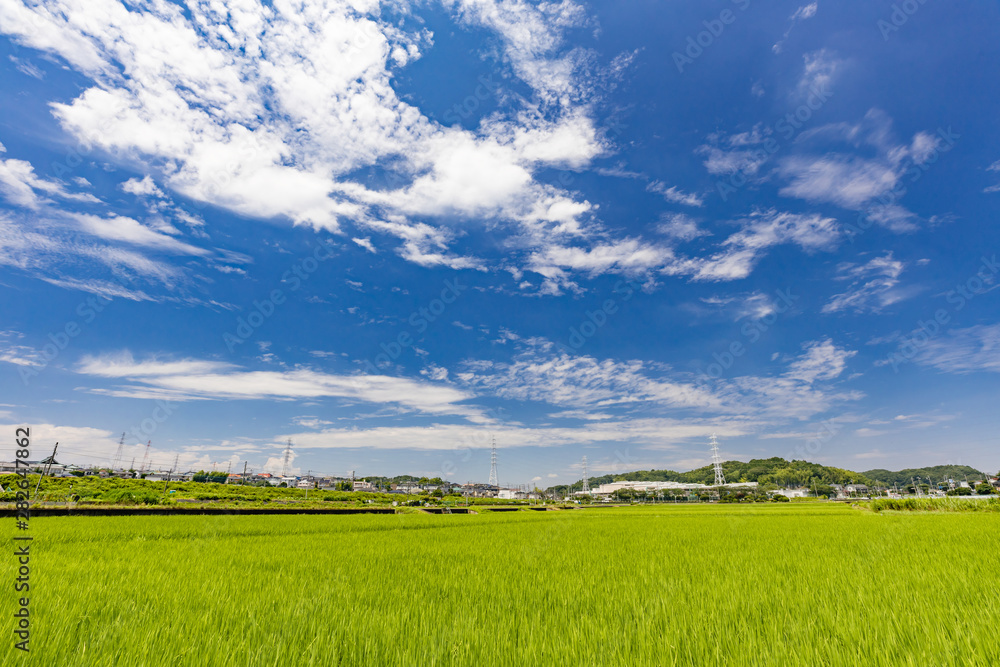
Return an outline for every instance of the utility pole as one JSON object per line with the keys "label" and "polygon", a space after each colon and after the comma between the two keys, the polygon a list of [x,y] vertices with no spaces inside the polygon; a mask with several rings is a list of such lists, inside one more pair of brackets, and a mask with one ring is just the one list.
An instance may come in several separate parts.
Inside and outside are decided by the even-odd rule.
{"label": "utility pole", "polygon": [[247,467],[248,461],[245,461],[243,473],[243,475],[241,479],[241,486],[245,484],[246,475],[247,471]]}

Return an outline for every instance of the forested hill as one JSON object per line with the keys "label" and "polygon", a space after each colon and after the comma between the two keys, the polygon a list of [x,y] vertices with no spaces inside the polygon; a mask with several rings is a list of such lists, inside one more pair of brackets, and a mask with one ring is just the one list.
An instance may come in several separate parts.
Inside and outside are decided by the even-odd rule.
{"label": "forested hill", "polygon": [[982,478],[983,473],[969,466],[959,465],[943,465],[913,469],[908,469],[897,471],[891,471],[883,469],[874,469],[861,473],[870,479],[887,484],[909,484],[918,478],[925,482],[929,480],[935,484],[939,484],[943,480],[952,479],[958,482],[965,481],[967,476],[969,480],[978,480]]}
{"label": "forested hill", "polygon": [[[845,484],[851,482],[867,483],[874,481],[863,473],[802,461],[788,461],[778,456],[767,459],[755,459],[748,462],[728,461],[722,464],[725,477],[728,482],[748,481],[779,486],[810,486],[814,482],[818,484]],[[615,481],[671,481],[710,484],[714,483],[714,468],[710,465],[684,473],[668,470],[645,470],[590,478],[591,487]],[[560,492],[581,490],[583,484],[581,480],[573,484],[553,487],[549,490]]]}

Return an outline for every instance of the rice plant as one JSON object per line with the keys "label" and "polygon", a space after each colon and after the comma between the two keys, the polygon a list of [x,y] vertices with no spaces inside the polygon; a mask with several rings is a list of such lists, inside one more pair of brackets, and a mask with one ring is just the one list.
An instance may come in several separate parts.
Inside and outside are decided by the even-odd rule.
{"label": "rice plant", "polygon": [[[0,651],[3,665],[143,666],[402,665],[940,665],[996,664],[1000,653],[995,637],[1000,618],[996,587],[1000,579],[1000,515],[993,513],[873,513],[836,505],[672,506],[469,515],[68,517],[33,519],[32,652],[27,657],[7,643]],[[2,617],[11,619],[13,593],[3,596]],[[6,558],[5,577],[12,580],[11,558]]]}

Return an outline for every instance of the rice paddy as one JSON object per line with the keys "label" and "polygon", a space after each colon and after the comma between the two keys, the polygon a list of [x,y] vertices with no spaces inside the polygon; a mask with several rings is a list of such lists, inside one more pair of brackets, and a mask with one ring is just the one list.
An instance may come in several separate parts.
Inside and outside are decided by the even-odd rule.
{"label": "rice paddy", "polygon": [[[14,651],[8,630],[0,665],[71,665],[532,665],[986,665],[1000,660],[995,628],[1000,627],[1000,513],[867,512],[838,505],[812,504],[668,506],[460,515],[61,517],[33,519],[31,654]],[[13,592],[3,596],[2,616],[10,621],[14,608]],[[14,578],[12,558],[3,558],[4,586]]]}

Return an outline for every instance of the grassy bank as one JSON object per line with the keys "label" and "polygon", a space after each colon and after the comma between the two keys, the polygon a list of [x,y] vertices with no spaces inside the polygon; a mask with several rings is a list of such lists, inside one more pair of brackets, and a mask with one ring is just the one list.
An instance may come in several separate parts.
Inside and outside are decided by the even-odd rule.
{"label": "grassy bank", "polygon": [[877,499],[856,503],[858,507],[869,509],[875,512],[892,511],[931,512],[1000,512],[1000,498],[994,496],[986,499],[964,499],[960,497],[932,498]]}

